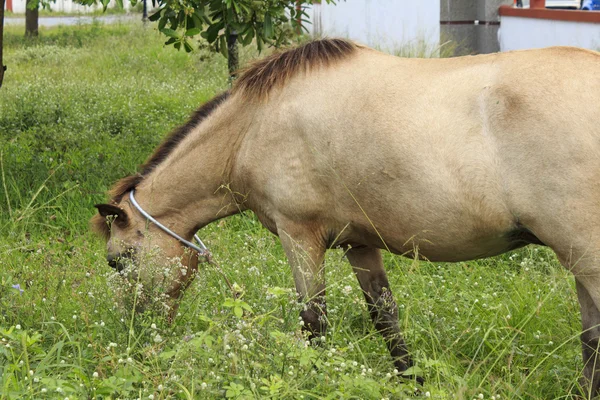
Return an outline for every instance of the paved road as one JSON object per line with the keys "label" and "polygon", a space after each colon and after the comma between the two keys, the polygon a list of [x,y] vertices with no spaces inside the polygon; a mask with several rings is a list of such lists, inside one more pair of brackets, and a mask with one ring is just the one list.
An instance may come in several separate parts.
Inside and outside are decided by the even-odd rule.
{"label": "paved road", "polygon": [[[89,16],[68,16],[46,17],[39,17],[39,26],[49,27],[61,25],[69,25],[88,24],[96,20],[107,24],[121,22],[128,22],[141,20],[141,16],[133,15],[107,15],[105,16],[97,16],[93,17]],[[6,25],[25,25],[25,17],[6,17],[4,23]]]}

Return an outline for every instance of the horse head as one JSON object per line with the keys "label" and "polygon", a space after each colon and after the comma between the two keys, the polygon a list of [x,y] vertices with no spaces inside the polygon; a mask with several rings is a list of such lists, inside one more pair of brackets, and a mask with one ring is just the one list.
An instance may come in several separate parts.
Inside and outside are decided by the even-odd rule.
{"label": "horse head", "polygon": [[[138,287],[159,291],[167,297],[168,307],[174,311],[177,307],[177,300],[180,296],[182,289],[190,283],[197,269],[199,256],[209,256],[203,244],[199,247],[180,236],[150,216],[136,201],[132,189],[128,194],[113,200],[112,204],[96,204],[98,213],[92,220],[93,227],[107,240],[107,261],[110,266]],[[138,306],[143,302],[138,299]]]}

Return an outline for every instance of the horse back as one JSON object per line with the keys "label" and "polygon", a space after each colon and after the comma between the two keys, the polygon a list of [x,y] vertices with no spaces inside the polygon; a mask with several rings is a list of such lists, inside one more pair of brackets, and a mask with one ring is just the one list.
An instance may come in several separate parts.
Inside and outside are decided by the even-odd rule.
{"label": "horse back", "polygon": [[428,258],[449,260],[482,257],[503,252],[515,246],[516,233],[525,232],[542,242],[552,227],[568,217],[557,212],[567,197],[584,203],[597,194],[596,184],[583,186],[583,182],[597,182],[600,160],[600,124],[595,123],[600,102],[600,57],[598,53],[569,48],[536,50],[438,60],[396,58],[366,49],[334,66],[297,75],[284,87],[273,91],[266,102],[254,104],[258,122],[250,126],[239,155],[239,165],[255,199],[254,204],[260,204],[259,216],[273,224],[280,218],[309,221],[325,236],[350,243],[376,245],[402,254],[418,246]]}

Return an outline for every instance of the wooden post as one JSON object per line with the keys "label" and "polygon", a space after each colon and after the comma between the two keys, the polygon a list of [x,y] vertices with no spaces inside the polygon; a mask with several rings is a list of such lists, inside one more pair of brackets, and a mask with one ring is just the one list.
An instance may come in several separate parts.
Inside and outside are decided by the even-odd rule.
{"label": "wooden post", "polygon": [[150,21],[148,19],[147,6],[147,1],[145,0],[143,0],[143,13],[142,20],[144,24],[146,24]]}

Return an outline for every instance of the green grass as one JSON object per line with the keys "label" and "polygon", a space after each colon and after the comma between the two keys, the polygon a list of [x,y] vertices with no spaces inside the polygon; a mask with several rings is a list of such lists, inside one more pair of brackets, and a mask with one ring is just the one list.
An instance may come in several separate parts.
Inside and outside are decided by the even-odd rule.
{"label": "green grass", "polygon": [[[104,192],[117,179],[134,171],[170,129],[182,122],[193,109],[227,87],[226,62],[221,56],[203,51],[189,55],[161,46],[164,39],[153,30],[130,25],[96,25],[42,30],[39,40],[25,42],[20,29],[9,27],[5,37],[7,73],[0,95],[0,392],[0,399],[165,398],[379,399],[416,398],[455,399],[565,399],[575,392],[582,365],[579,340],[580,322],[573,281],[547,249],[532,247],[493,259],[457,264],[438,264],[386,256],[389,277],[400,308],[400,324],[426,385],[413,395],[414,385],[397,377],[383,341],[373,329],[357,283],[341,251],[331,251],[326,259],[329,329],[325,345],[307,348],[301,332],[291,273],[277,239],[265,231],[251,214],[236,216],[203,229],[201,235],[230,280],[238,284],[242,302],[253,310],[238,317],[229,289],[220,274],[209,266],[201,270],[185,296],[175,324],[169,327],[158,311],[134,315],[114,301],[122,285],[105,263],[104,243],[88,232],[87,222],[94,213],[93,204],[105,200]],[[11,287],[19,283],[23,293]]]}
{"label": "green grass", "polygon": [[[143,6],[143,3],[139,3],[133,8],[128,11],[125,9],[116,5],[113,7],[108,8],[104,11],[100,3],[99,2],[97,8],[95,9],[88,8],[87,13],[77,11],[73,12],[66,12],[43,8],[40,8],[38,12],[40,17],[82,16],[89,17],[100,17],[106,15],[140,14],[140,19]],[[6,17],[24,18],[26,13],[18,13],[7,11],[5,13]],[[50,6],[56,8],[52,3]],[[150,12],[151,6],[148,11]]]}

